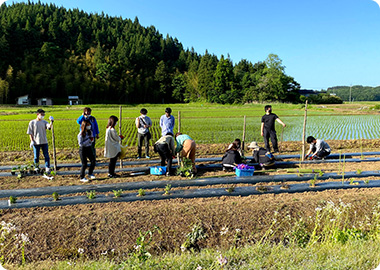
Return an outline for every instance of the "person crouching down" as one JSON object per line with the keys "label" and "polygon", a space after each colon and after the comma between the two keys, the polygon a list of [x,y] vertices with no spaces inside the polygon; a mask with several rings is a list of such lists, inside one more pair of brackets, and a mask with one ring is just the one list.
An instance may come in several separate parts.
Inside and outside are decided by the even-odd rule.
{"label": "person crouching down", "polygon": [[329,145],[323,140],[319,139],[315,139],[313,136],[309,136],[308,138],[307,136],[307,143],[310,144],[310,148],[308,152],[305,157],[307,159],[310,155],[310,159],[322,159],[326,157],[331,154],[331,149]]}
{"label": "person crouching down", "polygon": [[258,163],[261,167],[269,167],[275,165],[275,159],[272,153],[267,151],[267,149],[263,148],[258,146],[257,142],[253,141],[248,146],[249,149],[252,149],[252,154],[253,158],[252,162],[254,163]]}
{"label": "person crouching down", "polygon": [[94,137],[92,131],[91,122],[88,120],[83,120],[81,123],[81,129],[78,135],[79,153],[82,165],[81,167],[80,176],[80,181],[82,182],[86,182],[90,181],[85,177],[85,171],[87,167],[87,159],[91,160],[90,161],[90,164],[88,177],[91,179],[95,179],[95,177],[93,173],[95,166],[95,157],[92,149],[92,145],[94,140]]}
{"label": "person crouching down", "polygon": [[169,132],[164,136],[163,136],[156,142],[154,146],[154,150],[160,155],[161,161],[161,166],[165,166],[165,162],[167,161],[167,167],[166,176],[169,176],[171,173],[172,161],[173,157],[175,154],[175,144],[173,134]]}
{"label": "person crouching down", "polygon": [[185,157],[191,160],[193,168],[193,173],[196,174],[197,170],[195,165],[195,161],[196,145],[195,141],[188,135],[179,132],[174,136],[176,136],[176,140],[177,146],[175,151],[177,153],[181,152],[181,157]]}
{"label": "person crouching down", "polygon": [[235,140],[235,142],[231,144],[227,150],[222,158],[222,163],[223,171],[230,170],[232,170],[237,164],[241,164],[242,163],[242,159],[240,154],[239,151],[239,147]]}

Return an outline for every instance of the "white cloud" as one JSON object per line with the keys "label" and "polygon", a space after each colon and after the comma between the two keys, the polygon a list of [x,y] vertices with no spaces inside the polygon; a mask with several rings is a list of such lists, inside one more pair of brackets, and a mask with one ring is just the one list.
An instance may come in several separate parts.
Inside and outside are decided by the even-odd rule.
{"label": "white cloud", "polygon": [[1,5],[7,0],[0,0],[0,5]]}

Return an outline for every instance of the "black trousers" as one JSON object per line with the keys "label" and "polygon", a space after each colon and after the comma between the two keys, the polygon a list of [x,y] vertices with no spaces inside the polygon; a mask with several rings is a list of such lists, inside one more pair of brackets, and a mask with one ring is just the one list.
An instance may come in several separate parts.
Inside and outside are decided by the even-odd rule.
{"label": "black trousers", "polygon": [[109,168],[108,172],[110,175],[114,175],[115,173],[115,169],[117,160],[119,157],[121,153],[119,152],[115,157],[111,158],[110,157]]}
{"label": "black trousers", "polygon": [[146,156],[149,156],[149,137],[147,137],[151,135],[147,134],[149,133],[143,134],[138,133],[138,157],[141,157],[142,151],[143,140],[145,143],[145,150]]}
{"label": "black trousers", "polygon": [[84,178],[85,176],[85,171],[87,167],[87,159],[89,159],[90,163],[89,171],[89,175],[92,175],[95,167],[95,157],[92,150],[92,149],[91,145],[90,147],[80,147],[79,149],[79,153],[82,165],[81,168],[80,174],[80,178]]}
{"label": "black trousers", "polygon": [[[326,149],[322,149],[316,153],[316,156],[320,158],[323,158],[329,155],[330,155],[331,152],[324,150]],[[316,151],[316,147],[314,146],[313,146],[312,151],[313,155]]]}
{"label": "black trousers", "polygon": [[264,132],[264,139],[265,147],[268,152],[271,152],[271,149],[269,143],[269,137],[271,140],[272,144],[274,151],[274,152],[278,152],[278,144],[276,132],[275,130],[268,130],[264,129],[263,134]]}
{"label": "black trousers", "polygon": [[161,166],[165,166],[165,161],[167,161],[167,172],[169,172],[170,173],[172,165],[172,157],[168,144],[164,143],[166,144],[156,144],[156,148],[159,155],[160,155],[161,161]]}

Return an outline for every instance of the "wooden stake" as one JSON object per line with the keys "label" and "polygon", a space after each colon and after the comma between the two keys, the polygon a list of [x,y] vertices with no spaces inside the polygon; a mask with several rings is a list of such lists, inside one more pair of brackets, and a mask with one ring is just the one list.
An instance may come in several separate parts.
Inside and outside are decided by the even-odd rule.
{"label": "wooden stake", "polygon": [[55,141],[54,126],[52,121],[51,129],[52,133],[52,138],[53,154],[53,158],[54,170],[56,173],[57,167],[56,152]]}
{"label": "wooden stake", "polygon": [[243,157],[244,155],[245,143],[246,127],[246,117],[244,114],[244,118],[243,131],[242,142],[242,146],[241,146]]}
{"label": "wooden stake", "polygon": [[302,142],[302,161],[304,161],[305,155],[305,138],[306,128],[307,114],[307,110],[308,100],[306,100],[305,104],[305,108],[304,121],[303,125]]}
{"label": "wooden stake", "polygon": [[[181,113],[182,112],[178,111],[178,132],[181,132]],[[180,168],[180,153],[177,153],[177,159],[178,165]]]}
{"label": "wooden stake", "polygon": [[[119,109],[119,135],[121,135],[122,125],[122,106],[120,106]],[[121,158],[120,161],[120,168],[123,168],[123,162]]]}

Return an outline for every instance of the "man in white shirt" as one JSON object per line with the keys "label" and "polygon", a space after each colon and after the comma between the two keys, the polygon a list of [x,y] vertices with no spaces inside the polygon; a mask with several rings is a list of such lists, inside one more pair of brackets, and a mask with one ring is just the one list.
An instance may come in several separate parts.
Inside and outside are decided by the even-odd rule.
{"label": "man in white shirt", "polygon": [[33,146],[34,156],[34,163],[37,168],[39,165],[39,158],[40,150],[41,148],[45,159],[46,172],[50,172],[50,160],[48,150],[48,142],[46,134],[46,129],[51,129],[52,123],[54,121],[53,116],[49,118],[51,122],[49,124],[47,121],[43,120],[45,115],[45,111],[41,109],[37,109],[37,118],[29,122],[27,133],[29,135],[31,143],[30,142],[31,149]]}
{"label": "man in white shirt", "polygon": [[306,158],[308,158],[311,153],[310,159],[322,159],[326,157],[331,154],[331,149],[329,145],[323,140],[319,139],[315,139],[313,136],[309,136],[307,139],[307,143],[311,144],[310,145],[310,148],[308,152],[305,157]]}

